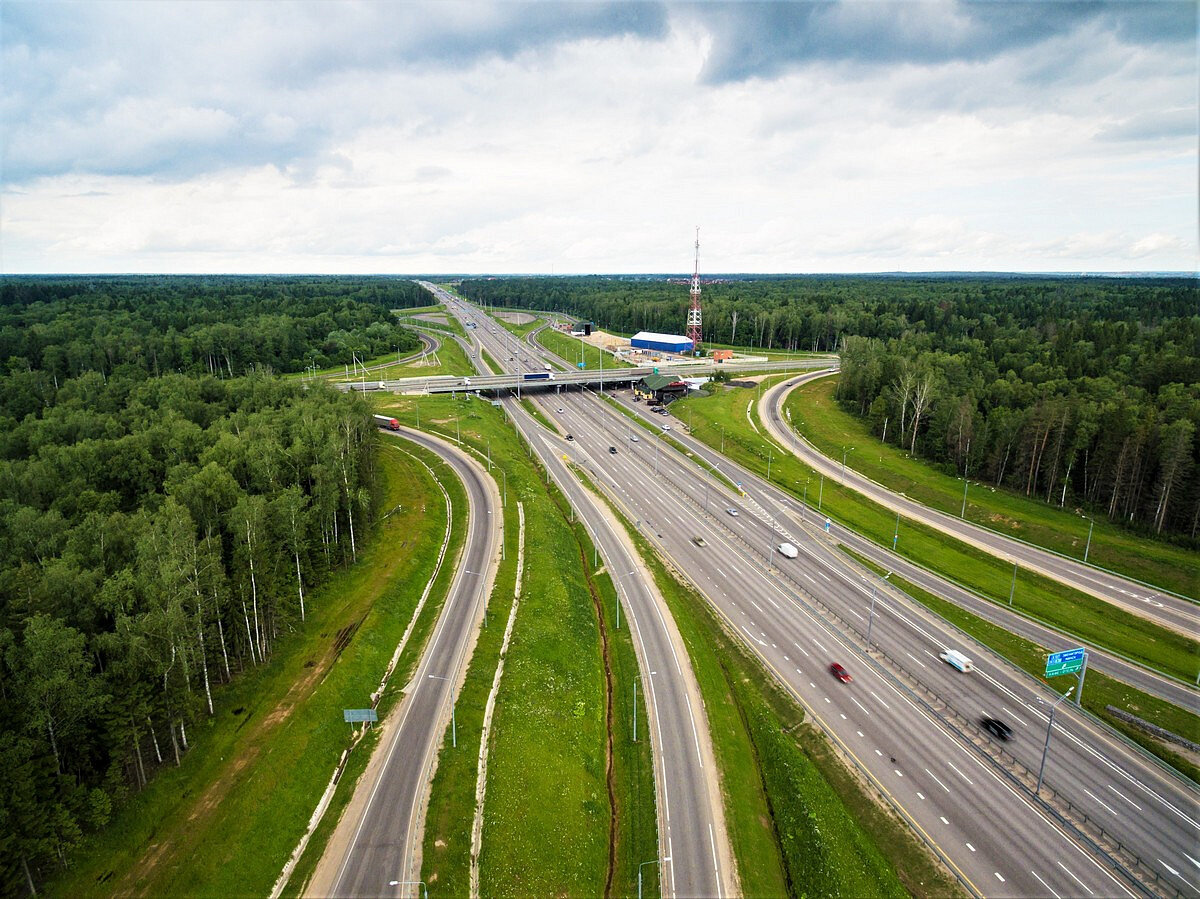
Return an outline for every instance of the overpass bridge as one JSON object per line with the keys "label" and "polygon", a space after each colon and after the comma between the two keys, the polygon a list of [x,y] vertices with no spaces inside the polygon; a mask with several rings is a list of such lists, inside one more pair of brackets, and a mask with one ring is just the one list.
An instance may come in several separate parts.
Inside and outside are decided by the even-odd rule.
{"label": "overpass bridge", "polygon": [[837,356],[811,357],[752,363],[689,363],[684,365],[648,366],[599,370],[564,370],[528,372],[517,374],[455,376],[447,375],[387,380],[371,380],[364,376],[358,380],[339,382],[338,387],[345,391],[380,391],[398,394],[430,394],[463,392],[498,393],[523,390],[538,390],[611,386],[615,388],[626,386],[654,373],[680,379],[710,375],[715,371],[725,371],[732,375],[740,372],[793,371],[835,368],[838,363]]}

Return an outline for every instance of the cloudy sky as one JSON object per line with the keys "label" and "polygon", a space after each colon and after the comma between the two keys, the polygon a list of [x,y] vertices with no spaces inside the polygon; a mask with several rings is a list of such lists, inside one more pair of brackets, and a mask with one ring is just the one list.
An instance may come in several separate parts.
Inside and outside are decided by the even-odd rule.
{"label": "cloudy sky", "polygon": [[1138,271],[1197,269],[1197,6],[1191,2],[1078,2],[560,3],[0,2],[0,267],[5,272],[600,273],[690,271],[696,225],[704,272],[848,272],[910,270]]}

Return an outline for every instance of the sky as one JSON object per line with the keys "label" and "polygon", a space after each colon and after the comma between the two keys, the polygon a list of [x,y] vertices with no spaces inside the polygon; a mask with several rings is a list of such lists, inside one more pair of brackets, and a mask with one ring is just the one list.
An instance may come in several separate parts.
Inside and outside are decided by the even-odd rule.
{"label": "sky", "polygon": [[139,2],[0,2],[0,273],[690,273],[699,226],[701,273],[932,271],[1196,271],[1198,266],[1197,5],[1191,2],[898,2],[681,3]]}

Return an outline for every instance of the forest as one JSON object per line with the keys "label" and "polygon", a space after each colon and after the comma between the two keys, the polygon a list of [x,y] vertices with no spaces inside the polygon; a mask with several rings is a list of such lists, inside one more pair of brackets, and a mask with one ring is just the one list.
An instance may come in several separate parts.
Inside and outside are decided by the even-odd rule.
{"label": "forest", "polygon": [[0,792],[0,890],[9,895],[34,889],[162,765],[178,764],[189,746],[189,726],[213,712],[213,692],[244,670],[268,662],[277,643],[304,622],[309,593],[335,569],[355,560],[375,503],[372,412],[359,395],[339,393],[318,381],[286,380],[272,375],[418,343],[392,324],[392,308],[429,302],[415,284],[381,279],[6,279],[0,287],[0,351],[6,354],[0,382],[0,764],[9,787]]}
{"label": "forest", "polygon": [[[802,278],[730,278],[702,285],[705,342],[767,348],[842,352],[838,397],[843,408],[867,419],[875,434],[945,469],[1053,503],[1102,515],[1129,528],[1195,545],[1200,521],[1200,295],[1194,278],[813,276]],[[619,333],[647,330],[681,333],[689,300],[687,284],[682,280],[593,278],[463,280],[459,292],[478,302],[573,313]]]}

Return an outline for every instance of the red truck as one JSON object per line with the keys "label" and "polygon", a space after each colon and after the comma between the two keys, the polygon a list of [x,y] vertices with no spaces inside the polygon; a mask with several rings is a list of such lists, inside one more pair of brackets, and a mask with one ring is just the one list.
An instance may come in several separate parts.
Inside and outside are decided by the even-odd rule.
{"label": "red truck", "polygon": [[394,431],[399,431],[400,425],[397,419],[379,415],[373,415],[374,418],[378,426],[387,428]]}

